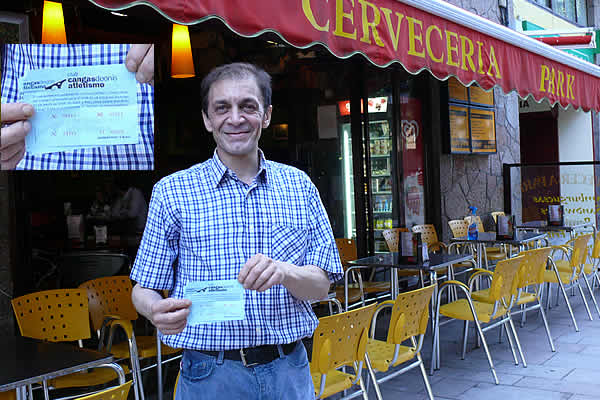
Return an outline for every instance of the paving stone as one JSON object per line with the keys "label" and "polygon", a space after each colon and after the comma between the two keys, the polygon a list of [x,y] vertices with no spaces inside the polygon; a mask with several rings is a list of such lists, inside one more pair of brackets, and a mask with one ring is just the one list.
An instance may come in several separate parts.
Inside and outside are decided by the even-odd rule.
{"label": "paving stone", "polygon": [[521,400],[525,399],[530,400],[569,400],[573,393],[558,392],[513,386],[512,386],[481,383],[471,388],[458,397],[458,399],[463,400],[483,399],[488,400]]}
{"label": "paving stone", "polygon": [[[569,381],[565,379],[559,380],[555,380],[531,377],[527,377],[516,383],[515,386],[530,389],[535,388],[554,393],[561,392],[565,393],[582,394],[584,395],[600,397],[600,384],[594,384],[590,382],[585,383],[574,381]],[[593,374],[598,378],[600,372]],[[597,378],[594,382],[598,382]]]}

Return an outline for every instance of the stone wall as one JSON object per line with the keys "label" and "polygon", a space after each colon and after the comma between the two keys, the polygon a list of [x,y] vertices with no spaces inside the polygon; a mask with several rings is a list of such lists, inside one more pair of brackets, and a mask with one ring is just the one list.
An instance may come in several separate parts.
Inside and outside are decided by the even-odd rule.
{"label": "stone wall", "polygon": [[[441,154],[440,165],[441,213],[442,240],[446,241],[452,236],[447,221],[454,219],[461,219],[469,213],[468,206],[473,205],[478,208],[477,214],[482,217],[486,230],[493,230],[493,222],[490,213],[494,211],[500,211],[504,210],[503,163],[520,163],[520,143],[518,97],[514,92],[506,95],[499,89],[495,88],[494,93],[496,112],[496,129],[497,153],[485,156],[477,155],[455,155]],[[498,6],[498,0],[453,0],[448,2],[497,23],[502,21],[501,10]],[[520,183],[517,179],[513,191],[513,206],[520,205],[520,201],[518,187]],[[508,21],[512,21],[512,0],[507,1]],[[512,209],[513,214],[520,215],[520,209]]]}

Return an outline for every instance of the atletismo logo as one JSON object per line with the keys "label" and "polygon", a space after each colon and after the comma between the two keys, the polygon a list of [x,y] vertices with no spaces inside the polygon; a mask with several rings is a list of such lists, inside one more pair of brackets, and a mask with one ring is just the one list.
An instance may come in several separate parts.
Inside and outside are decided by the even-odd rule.
{"label": "atletismo logo", "polygon": [[200,289],[198,289],[196,291],[197,293],[212,292],[220,292],[228,290],[225,287],[221,286],[208,286]]}
{"label": "atletismo logo", "polygon": [[62,86],[62,85],[66,80],[67,79],[63,79],[63,80],[56,82],[50,85],[45,87],[46,90],[50,90],[54,88],[60,89]]}

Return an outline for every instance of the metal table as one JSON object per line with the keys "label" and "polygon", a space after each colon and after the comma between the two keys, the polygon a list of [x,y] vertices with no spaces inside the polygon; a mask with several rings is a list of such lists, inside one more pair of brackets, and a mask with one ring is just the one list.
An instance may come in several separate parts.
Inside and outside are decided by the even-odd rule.
{"label": "metal table", "polygon": [[42,341],[18,336],[3,338],[0,342],[0,387],[0,392],[16,389],[17,400],[25,399],[27,395],[27,389],[29,385],[29,396],[33,399],[30,385],[34,383],[43,382],[45,398],[48,399],[48,390],[46,380],[55,378],[89,368],[102,366],[112,368],[117,372],[120,384],[125,383],[125,376],[122,368],[117,364],[112,362],[114,357],[107,353],[81,348],[68,344]]}
{"label": "metal table", "polygon": [[596,236],[596,228],[594,222],[589,222],[581,224],[571,225],[548,225],[546,221],[530,221],[516,227],[519,230],[533,230],[537,232],[550,232],[565,231],[569,233],[571,239],[573,239],[574,232],[588,228],[592,228],[595,238]]}
{"label": "metal table", "polygon": [[399,289],[398,276],[396,272],[397,269],[417,270],[423,273],[428,271],[432,283],[437,281],[437,271],[444,268],[458,263],[472,261],[474,256],[467,254],[443,254],[429,253],[430,260],[421,264],[412,263],[407,261],[407,257],[401,257],[397,251],[385,254],[367,257],[348,262],[349,264],[358,266],[381,267],[393,268],[391,275],[391,291],[392,299],[396,299],[399,293]]}
{"label": "metal table", "polygon": [[477,240],[471,240],[465,237],[454,238],[450,239],[452,243],[451,246],[457,244],[471,244],[477,247],[476,253],[480,255],[477,259],[477,267],[482,269],[482,256],[484,253],[486,244],[498,244],[514,246],[518,247],[519,252],[523,250],[525,245],[531,242],[546,238],[547,234],[538,232],[522,232],[516,231],[514,239],[498,239],[495,232],[479,232]]}

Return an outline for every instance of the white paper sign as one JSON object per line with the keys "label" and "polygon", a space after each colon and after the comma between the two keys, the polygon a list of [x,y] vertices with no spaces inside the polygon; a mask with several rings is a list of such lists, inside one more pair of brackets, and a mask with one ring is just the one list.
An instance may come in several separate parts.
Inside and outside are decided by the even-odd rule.
{"label": "white paper sign", "polygon": [[245,289],[236,279],[228,280],[197,281],[189,282],[184,289],[184,298],[189,299],[192,303],[191,309],[188,318],[188,325],[194,325],[245,319]]}

